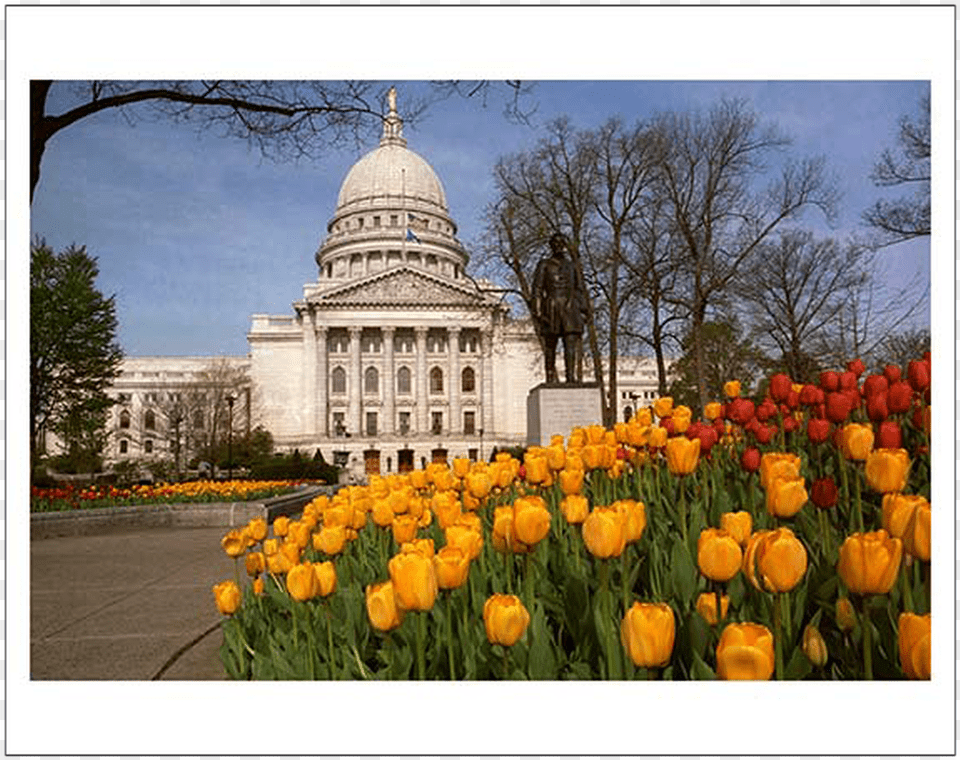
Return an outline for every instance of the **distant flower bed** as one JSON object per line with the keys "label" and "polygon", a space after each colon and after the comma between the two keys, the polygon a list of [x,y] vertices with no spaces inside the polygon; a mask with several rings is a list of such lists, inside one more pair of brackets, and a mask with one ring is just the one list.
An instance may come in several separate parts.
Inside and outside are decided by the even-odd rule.
{"label": "distant flower bed", "polygon": [[174,484],[163,483],[120,488],[110,485],[99,485],[80,487],[70,485],[56,488],[31,488],[31,512],[44,512],[165,503],[194,503],[232,501],[249,501],[279,496],[292,491],[305,481],[216,481],[203,480]]}

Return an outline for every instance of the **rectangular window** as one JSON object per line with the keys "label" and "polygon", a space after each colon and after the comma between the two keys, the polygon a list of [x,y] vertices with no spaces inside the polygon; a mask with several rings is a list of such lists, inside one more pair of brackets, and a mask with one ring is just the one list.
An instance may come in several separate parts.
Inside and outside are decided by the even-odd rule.
{"label": "rectangular window", "polygon": [[410,422],[411,412],[401,411],[399,414],[399,430],[402,435],[410,434]]}
{"label": "rectangular window", "polygon": [[119,450],[121,454],[126,454],[128,451],[128,441],[124,439],[120,440],[120,445]]}
{"label": "rectangular window", "polygon": [[333,412],[333,430],[335,437],[345,437],[346,433],[345,422],[345,412]]}
{"label": "rectangular window", "polygon": [[390,226],[394,227],[398,226],[398,222],[399,220],[398,215],[391,215],[390,218]]}
{"label": "rectangular window", "polygon": [[153,442],[151,439],[147,439],[144,443],[144,452],[150,454],[153,450]]}
{"label": "rectangular window", "polygon": [[377,436],[377,412],[366,412],[366,432],[367,436]]}
{"label": "rectangular window", "polygon": [[478,451],[476,448],[468,449],[468,457],[472,462],[476,462],[478,459]]}
{"label": "rectangular window", "polygon": [[436,435],[442,434],[443,430],[443,413],[439,411],[434,411],[431,415],[432,424],[431,425],[431,432]]}
{"label": "rectangular window", "polygon": [[476,415],[475,411],[464,411],[463,428],[464,435],[475,435],[475,427]]}
{"label": "rectangular window", "polygon": [[374,216],[373,219],[373,226],[378,229],[381,225],[381,220],[380,216]]}

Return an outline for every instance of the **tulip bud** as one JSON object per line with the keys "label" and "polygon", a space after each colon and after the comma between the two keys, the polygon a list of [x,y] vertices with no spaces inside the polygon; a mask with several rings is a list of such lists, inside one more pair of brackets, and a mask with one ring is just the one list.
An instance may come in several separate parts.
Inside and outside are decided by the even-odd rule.
{"label": "tulip bud", "polygon": [[829,656],[827,647],[825,641],[817,628],[808,624],[804,630],[802,641],[802,648],[809,661],[816,667],[821,668],[825,666]]}
{"label": "tulip bud", "polygon": [[731,421],[741,426],[746,425],[749,421],[755,417],[755,406],[753,402],[748,399],[736,398],[727,404],[727,415]]}
{"label": "tulip bud", "polygon": [[825,371],[820,373],[819,380],[820,387],[826,392],[832,392],[838,390],[839,386],[839,374],[834,371]]}
{"label": "tulip bud", "polygon": [[838,494],[838,489],[834,480],[832,477],[824,477],[813,482],[811,486],[810,499],[817,507],[824,509],[836,506]]}
{"label": "tulip bud", "polygon": [[887,393],[884,391],[867,397],[866,408],[867,414],[869,419],[875,422],[881,422],[889,416],[889,410],[887,404]]}
{"label": "tulip bud", "polygon": [[927,614],[923,616],[905,612],[899,616],[898,625],[898,641],[899,657],[902,669],[906,676],[911,679],[929,680],[931,676],[931,615]]}
{"label": "tulip bud", "polygon": [[752,532],[752,518],[750,513],[746,511],[740,511],[721,514],[720,525],[721,529],[727,531],[737,542],[741,547],[745,546]]}
{"label": "tulip bud", "polygon": [[586,519],[589,513],[589,503],[587,497],[581,494],[577,493],[565,496],[560,504],[560,510],[567,522],[571,524],[580,524]]}
{"label": "tulip bud", "polygon": [[876,440],[876,444],[879,449],[898,449],[902,448],[903,437],[900,426],[895,420],[885,420],[879,424]]}
{"label": "tulip bud", "polygon": [[675,638],[675,616],[671,607],[664,603],[655,604],[635,602],[625,615],[621,624],[621,641],[634,664],[638,667],[653,668],[663,667],[668,664],[673,650]]}
{"label": "tulip bud", "polygon": [[761,467],[761,455],[760,450],[754,447],[751,447],[744,450],[743,454],[741,455],[740,462],[742,469],[748,472],[755,472]]}
{"label": "tulip bud", "polygon": [[825,402],[825,415],[828,420],[835,423],[841,423],[845,421],[850,414],[851,408],[848,398],[845,393],[837,392],[831,392],[826,395]]}
{"label": "tulip bud", "polygon": [[847,370],[853,373],[857,376],[861,375],[866,369],[865,365],[861,359],[858,358],[847,363]]}
{"label": "tulip bud", "polygon": [[781,518],[787,518],[795,516],[808,500],[808,495],[803,478],[784,478],[776,477],[767,487],[765,493],[765,505],[769,514]]}
{"label": "tulip bud", "polygon": [[773,375],[770,379],[770,387],[769,392],[772,399],[778,402],[785,402],[791,390],[792,382],[788,375],[781,373]]}
{"label": "tulip bud", "polygon": [[503,646],[511,646],[517,642],[525,632],[530,620],[529,613],[519,598],[511,595],[495,594],[487,599],[483,611],[483,617],[488,641],[492,644],[499,644]]}
{"label": "tulip bud", "polygon": [[837,599],[835,616],[838,628],[843,632],[847,633],[853,630],[856,624],[856,615],[852,603],[848,597],[841,597]]}
{"label": "tulip bud", "polygon": [[337,582],[336,570],[334,564],[330,560],[325,562],[315,562],[312,566],[316,581],[318,595],[324,597],[328,596],[335,591]]}
{"label": "tulip bud", "polygon": [[908,363],[907,374],[908,381],[913,390],[918,392],[922,392],[928,388],[931,382],[930,373],[930,366],[927,362],[921,361],[911,361]]}
{"label": "tulip bud", "polygon": [[769,680],[773,674],[775,663],[775,658],[772,633],[766,627],[752,623],[729,623],[722,633],[716,650],[717,674],[722,680]]}
{"label": "tulip bud", "polygon": [[234,581],[225,581],[213,586],[213,592],[218,611],[223,615],[232,615],[239,609],[241,602],[241,593],[239,588]]}
{"label": "tulip bud", "polygon": [[645,506],[643,503],[632,499],[625,499],[614,502],[611,507],[624,515],[625,521],[625,539],[628,544],[637,541],[641,538],[647,523],[646,517]]}
{"label": "tulip bud", "polygon": [[812,418],[808,421],[807,428],[808,439],[813,443],[823,443],[828,440],[830,431],[830,422],[826,419],[820,419]]}
{"label": "tulip bud", "polygon": [[[716,593],[712,592],[700,593],[696,602],[696,610],[710,626],[714,626],[718,623],[716,599]],[[721,595],[721,614],[720,619],[725,619],[728,613],[730,600],[728,595]]]}

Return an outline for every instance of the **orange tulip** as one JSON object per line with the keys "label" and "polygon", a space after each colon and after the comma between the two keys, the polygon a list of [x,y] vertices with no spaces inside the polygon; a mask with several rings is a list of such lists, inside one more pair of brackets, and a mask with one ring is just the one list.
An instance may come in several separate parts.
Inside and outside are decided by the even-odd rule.
{"label": "orange tulip", "polygon": [[873,428],[869,425],[854,423],[849,423],[842,428],[841,437],[841,450],[846,459],[864,461],[873,448],[874,438]]}
{"label": "orange tulip", "polygon": [[466,476],[466,487],[469,494],[478,500],[482,500],[488,496],[493,486],[493,480],[488,470],[485,468],[472,471]]}
{"label": "orange tulip", "polygon": [[247,547],[247,542],[245,534],[241,530],[235,529],[230,531],[222,538],[221,545],[227,555],[233,558],[237,558],[243,554]]}
{"label": "orange tulip", "polygon": [[701,573],[710,580],[725,582],[731,579],[740,569],[742,558],[742,551],[740,546],[732,535],[721,529],[707,528],[701,532],[697,546],[697,560]]}
{"label": "orange tulip", "polygon": [[752,517],[750,513],[746,511],[724,513],[721,516],[720,527],[734,537],[741,547],[745,547],[749,539],[752,532]]}
{"label": "orange tulip", "polygon": [[479,557],[483,544],[483,536],[481,532],[465,525],[454,524],[445,529],[445,541],[448,546],[453,546],[460,549],[470,559],[475,559]]}
{"label": "orange tulip", "polygon": [[284,516],[280,516],[275,519],[273,523],[273,531],[275,536],[280,537],[286,536],[290,521],[288,517]]}
{"label": "orange tulip", "polygon": [[902,669],[908,678],[917,680],[929,680],[931,676],[931,615],[927,614],[923,616],[905,612],[899,616],[898,625],[898,641],[899,657]]}
{"label": "orange tulip", "polygon": [[316,581],[317,595],[325,597],[329,595],[335,591],[337,583],[337,578],[335,566],[331,561],[313,563],[312,566]]}
{"label": "orange tulip", "polygon": [[[695,604],[697,611],[709,625],[713,626],[718,623],[716,597],[716,593],[712,592],[700,593]],[[721,595],[721,612],[720,619],[726,619],[729,610],[730,598],[726,595]]]}
{"label": "orange tulip", "polygon": [[241,593],[239,588],[235,582],[231,581],[225,581],[213,586],[213,592],[217,608],[221,615],[232,615],[239,609],[241,602]]}
{"label": "orange tulip", "polygon": [[931,509],[929,501],[924,496],[893,493],[884,495],[882,503],[882,527],[892,536],[902,541],[906,552],[912,556],[928,562],[931,556]]}
{"label": "orange tulip", "polygon": [[584,471],[581,469],[562,469],[558,475],[558,481],[562,492],[566,495],[577,494],[581,493],[584,480]]}
{"label": "orange tulip", "polygon": [[515,499],[514,506],[514,529],[518,539],[529,546],[536,544],[549,534],[551,519],[551,515],[542,497],[529,495]]}
{"label": "orange tulip", "polygon": [[458,588],[466,582],[470,566],[470,557],[458,547],[449,545],[441,548],[433,558],[434,568],[436,575],[438,587],[442,589],[449,589]]}
{"label": "orange tulip", "polygon": [[799,477],[790,479],[778,477],[768,483],[765,494],[765,504],[768,513],[778,518],[787,518],[795,516],[807,502],[808,498],[804,479]]}
{"label": "orange tulip", "polygon": [[852,593],[865,594],[881,594],[889,592],[897,576],[902,554],[902,543],[899,539],[890,537],[886,530],[865,533],[855,533],[845,539],[840,549],[837,570],[846,586]]}
{"label": "orange tulip", "polygon": [[245,568],[248,575],[253,577],[264,571],[266,567],[266,560],[265,555],[261,552],[250,552],[245,557]]}
{"label": "orange tulip", "polygon": [[328,555],[335,555],[341,553],[346,543],[346,528],[343,526],[326,526],[312,536],[313,545],[314,549]]}
{"label": "orange tulip", "polygon": [[483,617],[488,640],[492,644],[499,644],[503,646],[511,646],[517,642],[525,632],[530,620],[529,613],[519,598],[511,595],[494,594],[486,600],[483,611]]}
{"label": "orange tulip", "polygon": [[637,541],[641,538],[647,523],[646,516],[645,507],[644,503],[631,499],[615,501],[610,507],[624,514],[625,520],[625,528],[626,542],[631,543]]}
{"label": "orange tulip", "polygon": [[626,519],[624,514],[608,507],[596,507],[585,519],[582,526],[582,533],[584,542],[588,550],[595,556],[599,558],[607,558],[615,556],[620,556],[626,544]]}
{"label": "orange tulip", "polygon": [[247,533],[254,541],[259,542],[266,538],[267,532],[267,524],[265,518],[252,518],[247,525]]}
{"label": "orange tulip", "polygon": [[412,541],[416,535],[418,527],[418,518],[409,514],[401,514],[395,516],[392,524],[392,534],[397,544],[402,544]]}
{"label": "orange tulip", "polygon": [[571,524],[580,524],[586,519],[589,513],[589,503],[587,497],[581,494],[571,494],[564,497],[560,504],[560,510],[567,522]]}
{"label": "orange tulip", "polygon": [[397,599],[397,605],[406,610],[426,611],[432,608],[436,597],[437,589],[437,579],[432,561],[416,553],[394,555],[388,563],[388,569]]}
{"label": "orange tulip", "polygon": [[772,633],[766,627],[752,623],[729,623],[722,633],[716,650],[717,674],[722,680],[769,680],[773,674],[775,663],[775,658]]}
{"label": "orange tulip", "polygon": [[903,449],[875,449],[867,455],[864,472],[868,485],[875,491],[887,494],[895,492],[902,492],[906,487],[908,474],[911,463],[907,451]]}
{"label": "orange tulip", "polygon": [[634,664],[639,667],[654,668],[663,667],[668,664],[673,650],[675,638],[675,616],[671,607],[663,603],[656,604],[635,602],[625,615],[621,624],[621,641]]}
{"label": "orange tulip", "polygon": [[684,475],[692,473],[696,469],[698,462],[701,442],[699,438],[691,440],[681,436],[670,438],[666,441],[666,455],[669,472],[675,475]]}
{"label": "orange tulip", "polygon": [[776,593],[789,592],[799,583],[806,571],[808,562],[807,551],[789,528],[781,528],[776,530],[759,532],[749,541],[743,564],[744,573],[755,588]]}
{"label": "orange tulip", "polygon": [[296,564],[287,572],[286,583],[287,590],[292,598],[298,601],[306,601],[315,597],[319,589],[319,585],[311,564]]}
{"label": "orange tulip", "polygon": [[462,479],[466,476],[470,469],[471,465],[471,461],[467,458],[461,458],[463,457],[453,459],[453,472],[456,477]]}
{"label": "orange tulip", "polygon": [[660,397],[653,402],[653,410],[658,418],[663,418],[671,415],[673,408],[673,401],[672,397]]}
{"label": "orange tulip", "polygon": [[369,619],[372,626],[376,629],[382,631],[388,631],[398,627],[402,622],[404,611],[398,606],[392,580],[368,586],[365,591],[365,601]]}
{"label": "orange tulip", "polygon": [[727,398],[735,398],[739,397],[741,390],[741,385],[739,381],[735,380],[731,380],[724,383],[723,389],[724,393]]}
{"label": "orange tulip", "polygon": [[769,452],[762,455],[760,463],[760,484],[762,489],[767,489],[772,481],[777,478],[792,479],[800,477],[801,458],[797,455],[783,452]]}
{"label": "orange tulip", "polygon": [[400,549],[400,553],[404,554],[411,553],[419,554],[428,559],[432,559],[435,554],[434,543],[433,539],[426,538],[424,539],[417,539],[401,544]]}

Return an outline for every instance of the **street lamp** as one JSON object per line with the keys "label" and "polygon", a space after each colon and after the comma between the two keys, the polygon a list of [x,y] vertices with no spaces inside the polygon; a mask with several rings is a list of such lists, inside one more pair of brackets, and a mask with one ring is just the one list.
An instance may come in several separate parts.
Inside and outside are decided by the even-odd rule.
{"label": "street lamp", "polygon": [[478,433],[479,431],[480,444],[479,461],[482,462],[484,461],[483,446],[483,437],[484,431],[483,427],[480,427]]}
{"label": "street lamp", "polygon": [[231,393],[226,396],[229,411],[228,422],[228,480],[232,480],[232,422],[233,406],[237,397]]}

